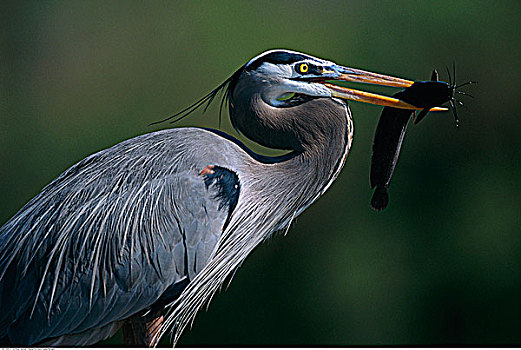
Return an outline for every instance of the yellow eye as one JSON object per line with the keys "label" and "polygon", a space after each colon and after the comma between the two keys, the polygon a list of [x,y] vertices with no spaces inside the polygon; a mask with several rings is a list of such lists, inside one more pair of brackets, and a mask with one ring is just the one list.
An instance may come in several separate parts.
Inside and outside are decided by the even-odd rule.
{"label": "yellow eye", "polygon": [[303,63],[299,65],[299,71],[302,73],[307,73],[309,69],[309,68],[308,64],[304,63]]}

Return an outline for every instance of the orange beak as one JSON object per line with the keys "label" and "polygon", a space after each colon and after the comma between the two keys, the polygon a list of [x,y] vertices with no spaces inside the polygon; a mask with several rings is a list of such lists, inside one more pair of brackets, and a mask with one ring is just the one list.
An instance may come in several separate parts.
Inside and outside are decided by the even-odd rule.
{"label": "orange beak", "polygon": [[[408,88],[415,82],[408,80],[367,71],[335,65],[328,68],[332,70],[325,70],[321,73],[332,80],[338,80],[361,83],[366,83],[401,88]],[[384,106],[404,109],[417,110],[421,110],[424,108],[417,107],[399,99],[382,95],[354,89],[338,86],[331,83],[323,83],[330,90],[333,97]],[[434,107],[429,111],[447,111],[448,109],[444,107]]]}

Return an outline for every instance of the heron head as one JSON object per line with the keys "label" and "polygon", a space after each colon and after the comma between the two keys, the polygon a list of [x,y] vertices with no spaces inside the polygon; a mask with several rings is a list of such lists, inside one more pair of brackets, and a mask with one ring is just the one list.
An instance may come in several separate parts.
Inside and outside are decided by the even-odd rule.
{"label": "heron head", "polygon": [[403,88],[409,87],[415,82],[399,78],[342,66],[330,61],[294,51],[284,50],[270,50],[259,55],[251,60],[240,69],[237,76],[231,82],[229,88],[232,95],[237,88],[246,89],[250,92],[257,92],[261,94],[263,101],[274,107],[288,107],[297,105],[315,98],[337,98],[399,108],[412,109],[420,109],[410,104],[391,97],[380,95],[334,85],[331,81],[347,81],[382,85]]}

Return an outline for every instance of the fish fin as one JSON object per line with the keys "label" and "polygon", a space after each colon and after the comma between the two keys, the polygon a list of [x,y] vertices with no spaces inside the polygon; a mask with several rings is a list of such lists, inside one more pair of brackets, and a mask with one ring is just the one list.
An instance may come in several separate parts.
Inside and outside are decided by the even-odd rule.
{"label": "fish fin", "polygon": [[439,78],[438,73],[436,69],[434,69],[431,76],[431,80],[434,81],[438,81]]}
{"label": "fish fin", "polygon": [[414,123],[415,125],[419,123],[427,114],[429,112],[430,108],[424,108],[418,115],[413,118]]}

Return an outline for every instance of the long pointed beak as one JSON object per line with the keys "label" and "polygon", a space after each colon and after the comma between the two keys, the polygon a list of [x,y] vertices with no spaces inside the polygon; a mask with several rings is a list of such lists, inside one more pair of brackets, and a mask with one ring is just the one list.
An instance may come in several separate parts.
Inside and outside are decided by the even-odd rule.
{"label": "long pointed beak", "polygon": [[[322,73],[331,80],[338,80],[361,83],[366,83],[401,88],[408,88],[415,82],[408,80],[391,76],[375,73],[357,69],[335,65]],[[422,110],[423,108],[412,105],[404,101],[391,97],[349,88],[339,86],[329,83],[323,83],[330,90],[333,97],[350,100],[379,105],[397,108],[415,110]],[[447,111],[446,107],[434,107],[429,111]]]}

